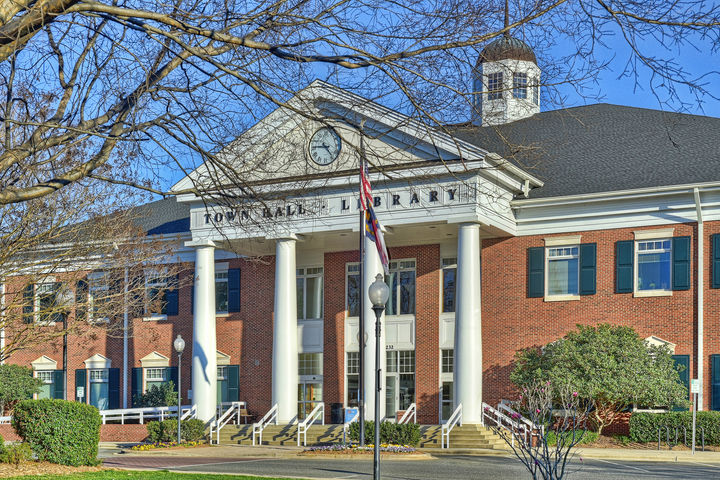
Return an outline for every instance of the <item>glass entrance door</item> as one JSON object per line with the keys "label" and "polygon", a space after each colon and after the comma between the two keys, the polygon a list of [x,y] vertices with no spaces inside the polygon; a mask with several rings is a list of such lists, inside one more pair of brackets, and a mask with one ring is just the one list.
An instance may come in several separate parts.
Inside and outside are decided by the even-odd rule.
{"label": "glass entrance door", "polygon": [[398,410],[406,410],[411,404],[415,402],[415,353],[413,350],[401,351],[395,351],[391,350],[386,352],[386,367],[387,371],[386,380],[386,417],[394,418]]}
{"label": "glass entrance door", "polygon": [[303,419],[307,417],[317,405],[322,402],[322,382],[300,382],[298,386],[298,419]]}

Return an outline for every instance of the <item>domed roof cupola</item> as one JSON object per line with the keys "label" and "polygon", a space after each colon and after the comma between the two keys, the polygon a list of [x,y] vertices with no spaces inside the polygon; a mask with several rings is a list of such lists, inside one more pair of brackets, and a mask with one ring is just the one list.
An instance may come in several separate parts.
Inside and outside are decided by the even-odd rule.
{"label": "domed roof cupola", "polygon": [[501,125],[532,116],[540,111],[540,72],[534,51],[524,42],[508,34],[509,20],[508,2],[506,0],[504,34],[491,42],[481,51],[473,72],[472,113],[472,123],[478,126]]}
{"label": "domed roof cupola", "polygon": [[477,65],[486,62],[495,62],[503,60],[519,60],[532,62],[537,65],[536,57],[532,49],[526,43],[519,39],[507,35],[503,35],[490,43],[483,49],[478,58]]}

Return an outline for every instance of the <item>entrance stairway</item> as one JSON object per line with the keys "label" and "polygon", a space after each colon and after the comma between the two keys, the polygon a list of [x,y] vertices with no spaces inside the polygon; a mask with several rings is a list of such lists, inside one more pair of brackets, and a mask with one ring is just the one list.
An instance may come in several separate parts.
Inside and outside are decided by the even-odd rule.
{"label": "entrance stairway", "polygon": [[[507,446],[504,441],[489,428],[478,425],[464,425],[453,428],[450,435],[450,449],[483,449],[506,450]],[[276,445],[297,446],[297,425],[268,425],[263,432],[263,445]],[[343,443],[343,427],[340,423],[330,425],[312,425],[307,432],[307,445],[311,445],[331,443]],[[220,432],[220,444],[247,445],[252,445],[252,425],[226,425]],[[441,425],[420,425],[422,437],[418,448],[424,449],[441,449]]]}

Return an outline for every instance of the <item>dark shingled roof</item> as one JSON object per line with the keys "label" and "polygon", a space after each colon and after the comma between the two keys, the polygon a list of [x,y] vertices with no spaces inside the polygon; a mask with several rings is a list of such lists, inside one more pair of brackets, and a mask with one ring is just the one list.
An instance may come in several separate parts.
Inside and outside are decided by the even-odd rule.
{"label": "dark shingled roof", "polygon": [[190,221],[189,216],[190,208],[188,204],[178,203],[175,197],[171,197],[160,200],[141,205],[134,208],[132,214],[135,218],[134,221],[137,226],[143,229],[148,235],[165,234],[174,234],[188,232],[190,231]]}
{"label": "dark shingled roof", "polygon": [[540,113],[529,118],[503,125],[490,127],[458,126],[450,128],[455,136],[509,159],[545,182],[545,186],[531,191],[530,198],[549,197],[703,182],[720,181],[720,118],[663,112],[655,110],[606,104],[596,104]]}

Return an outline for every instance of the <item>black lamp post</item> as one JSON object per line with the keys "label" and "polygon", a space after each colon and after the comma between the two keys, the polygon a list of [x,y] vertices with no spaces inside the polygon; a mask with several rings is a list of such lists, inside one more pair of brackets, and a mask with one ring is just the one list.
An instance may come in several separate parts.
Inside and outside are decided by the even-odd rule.
{"label": "black lamp post", "polygon": [[177,376],[178,384],[177,386],[178,392],[177,419],[177,442],[179,446],[181,443],[181,358],[183,351],[185,347],[185,342],[179,333],[176,339],[175,339],[173,344],[175,350],[178,354],[178,374]]}
{"label": "black lamp post", "polygon": [[380,480],[379,450],[380,446],[380,393],[382,386],[381,379],[382,372],[380,367],[381,355],[380,347],[381,329],[381,324],[380,319],[384,310],[389,297],[389,288],[383,279],[382,275],[378,274],[375,281],[370,286],[368,290],[369,298],[373,306],[376,318],[376,324],[375,333],[376,337],[375,348],[375,366],[376,370],[375,407],[374,451],[373,462],[373,480]]}

